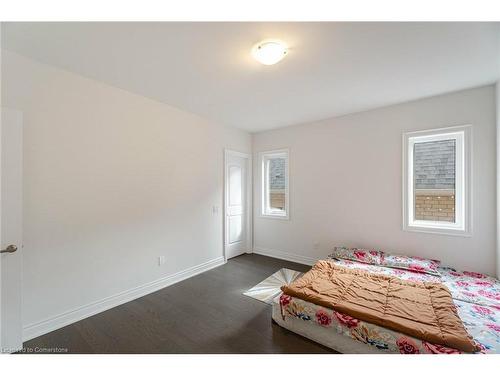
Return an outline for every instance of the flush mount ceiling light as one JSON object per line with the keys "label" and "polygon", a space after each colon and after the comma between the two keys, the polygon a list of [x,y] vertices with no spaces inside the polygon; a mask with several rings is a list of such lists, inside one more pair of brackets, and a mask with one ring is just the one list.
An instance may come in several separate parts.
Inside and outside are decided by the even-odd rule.
{"label": "flush mount ceiling light", "polygon": [[265,65],[272,65],[277,63],[283,59],[286,55],[288,51],[287,46],[283,42],[276,40],[265,40],[256,44],[252,49],[252,55],[256,60]]}

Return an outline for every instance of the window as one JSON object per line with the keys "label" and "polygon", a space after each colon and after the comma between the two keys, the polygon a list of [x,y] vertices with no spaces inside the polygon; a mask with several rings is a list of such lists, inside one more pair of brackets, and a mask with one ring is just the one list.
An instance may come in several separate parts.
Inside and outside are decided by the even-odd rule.
{"label": "window", "polygon": [[261,153],[262,177],[262,215],[265,216],[285,219],[289,219],[289,201],[288,186],[289,182],[288,175],[288,150],[279,150]]}
{"label": "window", "polygon": [[470,209],[470,182],[471,152],[470,147],[471,129],[470,125],[457,127],[408,133],[403,135],[404,162],[404,172],[403,187],[404,195],[403,210],[404,230],[411,230],[438,233],[469,235],[471,230]]}

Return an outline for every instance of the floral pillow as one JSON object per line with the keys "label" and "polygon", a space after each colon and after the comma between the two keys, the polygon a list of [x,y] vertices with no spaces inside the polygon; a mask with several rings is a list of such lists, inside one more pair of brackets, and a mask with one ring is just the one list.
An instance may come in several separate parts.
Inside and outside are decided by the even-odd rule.
{"label": "floral pillow", "polygon": [[363,263],[387,267],[407,270],[420,273],[424,273],[432,275],[439,276],[438,268],[440,265],[440,261],[436,260],[427,259],[415,256],[409,256],[389,254],[378,250],[357,248],[335,247],[332,253],[327,257],[329,258],[350,260]]}
{"label": "floral pillow", "polygon": [[339,247],[335,247],[332,254],[328,256],[330,258],[351,260],[364,263],[377,265],[381,265],[383,257],[383,252],[376,250],[372,250],[357,248]]}
{"label": "floral pillow", "polygon": [[422,258],[420,257],[388,254],[384,253],[382,257],[382,261],[380,265],[387,267],[403,269],[408,270],[415,272],[424,273],[440,276],[438,269],[441,261]]}

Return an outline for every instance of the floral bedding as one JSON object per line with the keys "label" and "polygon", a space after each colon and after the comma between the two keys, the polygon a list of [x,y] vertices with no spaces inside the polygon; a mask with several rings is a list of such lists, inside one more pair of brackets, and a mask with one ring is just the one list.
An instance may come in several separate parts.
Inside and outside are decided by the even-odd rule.
{"label": "floral bedding", "polygon": [[343,246],[339,246],[334,248],[332,254],[329,255],[330,258],[352,260],[356,261],[369,264],[380,265],[383,259],[383,252],[377,250],[373,250],[357,248],[350,248]]}
{"label": "floral bedding", "polygon": [[381,264],[382,266],[394,268],[404,269],[415,272],[432,274],[438,276],[440,275],[438,271],[439,261],[422,258],[419,257],[399,255],[388,254],[384,254]]}
{"label": "floral bedding", "polygon": [[[500,353],[500,280],[485,275],[466,271],[460,272],[448,267],[438,267],[440,276],[427,274],[363,263],[343,259],[337,260],[329,259],[337,264],[345,267],[362,269],[371,272],[395,276],[407,280],[415,281],[442,282],[448,287],[454,300],[459,315],[462,320],[467,331],[482,348],[481,353]],[[442,346],[429,343],[374,324],[368,323],[324,307],[283,294],[280,298],[280,302],[283,318],[294,318],[316,324],[364,343],[374,346],[383,351],[397,352],[405,354],[415,354],[460,353],[460,351]]]}
{"label": "floral bedding", "polygon": [[376,265],[407,270],[420,273],[426,273],[439,276],[438,268],[440,264],[440,261],[414,256],[398,255],[386,253],[382,251],[372,249],[350,248],[344,246],[334,247],[332,254],[329,255],[328,258],[342,260],[350,260],[368,264]]}

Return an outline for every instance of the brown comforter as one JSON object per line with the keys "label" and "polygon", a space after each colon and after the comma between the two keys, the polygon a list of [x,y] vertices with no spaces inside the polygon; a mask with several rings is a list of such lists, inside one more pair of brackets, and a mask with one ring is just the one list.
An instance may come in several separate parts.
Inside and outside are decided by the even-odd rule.
{"label": "brown comforter", "polygon": [[473,352],[480,350],[465,329],[461,320],[458,315],[449,290],[441,283],[419,283],[402,280],[391,276],[374,274],[361,270],[356,270],[338,266],[328,261],[318,261],[311,270],[294,282],[281,288],[284,293],[349,315],[355,318],[389,328],[432,343],[443,345],[466,352]]}

